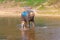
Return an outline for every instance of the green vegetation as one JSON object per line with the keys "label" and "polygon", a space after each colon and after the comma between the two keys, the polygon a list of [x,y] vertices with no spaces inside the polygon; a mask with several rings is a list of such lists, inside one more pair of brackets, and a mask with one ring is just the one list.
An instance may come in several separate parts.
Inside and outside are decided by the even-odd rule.
{"label": "green vegetation", "polygon": [[47,1],[45,0],[27,0],[27,4],[33,6],[41,5],[43,3]]}
{"label": "green vegetation", "polygon": [[26,0],[26,4],[23,5],[25,5],[35,7],[41,5],[43,5],[41,4],[47,1],[45,0]]}
{"label": "green vegetation", "polygon": [[0,0],[0,3],[3,3],[4,1],[5,0]]}
{"label": "green vegetation", "polygon": [[[17,7],[17,5],[22,6],[29,6],[36,7],[42,5],[43,5],[42,8],[44,8],[44,6],[49,6],[53,5],[55,7],[60,7],[59,2],[60,4],[60,0],[5,0],[0,0],[1,5],[3,2],[4,4],[10,2],[11,3],[12,1],[15,2],[11,4],[14,4],[15,6],[15,3]],[[44,4],[45,3],[47,4]]]}
{"label": "green vegetation", "polygon": [[[45,0],[0,0],[1,3],[6,2],[10,2],[14,1],[16,4],[16,2],[20,2],[21,3],[20,6],[22,5],[29,6],[35,6],[40,5],[45,2],[47,1]],[[25,2],[27,3],[24,3]]]}

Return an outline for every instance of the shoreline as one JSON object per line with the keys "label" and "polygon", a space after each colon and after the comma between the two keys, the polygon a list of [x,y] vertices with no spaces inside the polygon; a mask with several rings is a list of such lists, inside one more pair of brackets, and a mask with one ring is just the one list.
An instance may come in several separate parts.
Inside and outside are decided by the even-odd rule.
{"label": "shoreline", "polygon": [[[60,17],[60,15],[56,15],[46,14],[38,14],[40,15],[36,14],[35,13],[35,17]],[[20,14],[0,14],[0,17],[20,17]]]}
{"label": "shoreline", "polygon": [[[0,9],[0,17],[20,17],[20,14],[23,11],[23,9],[19,7],[14,7],[14,8],[7,8],[7,9],[5,9],[3,8],[3,9]],[[53,13],[58,12],[58,10],[55,9],[55,11],[54,10],[48,10],[48,11],[47,10],[36,10],[36,9],[34,11],[35,12],[35,15],[37,17],[45,16],[45,17],[48,16],[48,17],[60,17],[60,14],[58,14],[56,13],[56,14],[41,14],[44,13],[44,12],[47,13],[49,11]],[[45,12],[46,11],[46,12]],[[41,12],[41,13],[40,12]],[[40,13],[40,14],[39,14]]]}

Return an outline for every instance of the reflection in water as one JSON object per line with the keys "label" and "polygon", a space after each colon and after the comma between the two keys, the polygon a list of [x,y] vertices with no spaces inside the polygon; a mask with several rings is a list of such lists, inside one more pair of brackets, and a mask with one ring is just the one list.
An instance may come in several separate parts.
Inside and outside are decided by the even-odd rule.
{"label": "reflection in water", "polygon": [[[45,24],[46,25],[45,27],[41,27],[39,26],[39,27],[36,26],[34,31],[34,29],[30,29],[30,30],[24,30],[24,31],[21,31],[21,32],[17,30],[16,32],[16,25],[20,23],[20,18],[10,18],[8,17],[8,18],[6,18],[4,17],[4,18],[0,17],[0,35],[5,35],[10,37],[8,37],[9,40],[20,40],[20,37],[22,37],[21,39],[23,40],[35,40],[36,39],[36,40],[60,40],[60,17],[51,17],[49,16],[49,17],[46,16],[45,18],[44,16],[35,19],[38,26],[38,24],[40,25],[40,24],[43,24],[43,25]],[[0,40],[4,40],[0,38]],[[21,36],[20,36],[20,33],[21,33]],[[39,21],[38,19],[40,19]],[[41,23],[41,21],[43,22]],[[46,26],[48,26],[46,27]],[[48,27],[48,28],[47,27]],[[34,32],[35,31],[35,32]]]}
{"label": "reflection in water", "polygon": [[36,33],[35,38],[37,40],[60,40],[60,27],[56,26],[57,27],[53,26],[55,27],[52,26],[50,26],[46,28],[40,27],[36,27],[35,30],[35,35]]}
{"label": "reflection in water", "polygon": [[21,40],[35,40],[35,34],[34,29],[31,29],[27,30],[21,30],[21,38],[22,36]]}

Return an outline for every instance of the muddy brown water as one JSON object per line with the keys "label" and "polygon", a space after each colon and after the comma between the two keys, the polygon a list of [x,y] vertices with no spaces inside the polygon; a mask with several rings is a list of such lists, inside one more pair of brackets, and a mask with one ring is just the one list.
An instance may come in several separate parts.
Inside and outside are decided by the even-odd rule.
{"label": "muddy brown water", "polygon": [[[43,28],[45,27],[38,27],[37,29],[36,27],[36,32],[37,36],[36,34],[36,40],[40,40],[38,39],[43,40],[60,40],[60,27],[53,28],[49,27]],[[41,31],[38,31],[39,30]]]}
{"label": "muddy brown water", "polygon": [[29,29],[27,30],[20,30],[21,32],[21,40],[35,40],[35,33],[34,29]]}
{"label": "muddy brown water", "polygon": [[[34,30],[34,28],[27,30],[21,31],[16,28],[16,24],[20,24],[19,21],[21,20],[16,20],[19,18],[15,19],[17,18],[8,18],[10,19],[4,18],[0,18],[0,40],[60,40],[60,17],[45,17],[47,18],[43,17],[42,16],[43,20],[42,18],[43,22],[44,25],[45,23],[45,26],[37,26],[39,27],[36,26]],[[37,22],[41,22],[41,20],[37,20],[36,18]],[[41,18],[41,17],[40,16],[40,18]]]}
{"label": "muddy brown water", "polygon": [[[20,37],[18,39],[15,39],[15,40],[60,40],[60,27],[56,27],[57,28],[47,27],[46,25],[45,27],[35,27],[35,29],[25,30],[24,31],[21,31],[21,38]],[[7,39],[6,38],[5,39],[4,38],[1,38],[0,40],[10,40],[10,39],[8,39],[8,36]],[[23,34],[25,34],[23,35]],[[22,37],[22,36],[24,36]]]}
{"label": "muddy brown water", "polygon": [[[30,30],[23,31],[25,34],[23,35],[24,36],[22,40],[60,40],[60,27],[52,28],[52,27],[47,27],[47,26],[44,26],[44,27],[35,27],[35,29],[30,29]],[[27,38],[27,39],[24,39],[24,38]],[[25,36],[24,35],[25,35]]]}

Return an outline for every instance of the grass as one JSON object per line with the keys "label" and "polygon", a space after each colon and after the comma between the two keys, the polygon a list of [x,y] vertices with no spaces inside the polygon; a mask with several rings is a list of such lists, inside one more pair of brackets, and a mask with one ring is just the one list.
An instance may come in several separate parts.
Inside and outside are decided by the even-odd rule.
{"label": "grass", "polygon": [[40,5],[45,2],[47,1],[45,0],[33,0],[35,1],[31,0],[26,0],[26,4],[24,3],[23,5],[27,6],[31,6],[34,7]]}
{"label": "grass", "polygon": [[0,0],[0,3],[3,3],[4,1],[5,0]]}
{"label": "grass", "polygon": [[[42,3],[46,2],[46,0],[36,0],[32,1],[34,0],[0,0],[0,3],[6,2],[9,1],[7,2],[12,2],[13,1],[17,4],[18,2],[22,2],[24,3],[20,4],[20,6],[33,6],[40,5]],[[27,2],[25,3],[24,4],[25,1]],[[17,3],[16,3],[16,2],[17,2]]]}

